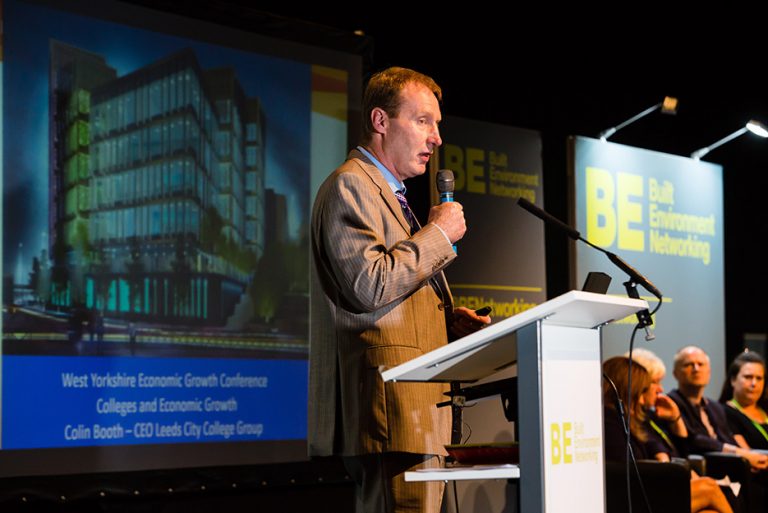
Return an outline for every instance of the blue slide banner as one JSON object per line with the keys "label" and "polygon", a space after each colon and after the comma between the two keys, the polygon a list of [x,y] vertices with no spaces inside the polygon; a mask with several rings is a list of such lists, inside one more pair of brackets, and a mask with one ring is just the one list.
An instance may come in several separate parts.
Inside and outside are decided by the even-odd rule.
{"label": "blue slide banner", "polygon": [[300,440],[306,438],[307,360],[277,360],[126,358],[38,356],[10,356],[3,356],[3,402],[2,449],[12,449],[208,442],[275,440]]}

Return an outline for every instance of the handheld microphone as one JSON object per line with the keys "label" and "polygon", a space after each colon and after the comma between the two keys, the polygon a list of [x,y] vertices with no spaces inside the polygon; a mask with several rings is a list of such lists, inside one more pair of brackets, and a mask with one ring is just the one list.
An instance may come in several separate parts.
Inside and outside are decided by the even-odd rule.
{"label": "handheld microphone", "polygon": [[[454,200],[454,196],[455,180],[453,171],[448,169],[443,169],[438,171],[436,178],[436,186],[439,193],[440,203],[453,202]],[[457,253],[457,248],[456,244],[452,244],[455,253]]]}
{"label": "handheld microphone", "polygon": [[436,179],[436,183],[437,189],[440,195],[440,203],[453,202],[455,183],[454,174],[451,170],[443,169],[438,171]]}

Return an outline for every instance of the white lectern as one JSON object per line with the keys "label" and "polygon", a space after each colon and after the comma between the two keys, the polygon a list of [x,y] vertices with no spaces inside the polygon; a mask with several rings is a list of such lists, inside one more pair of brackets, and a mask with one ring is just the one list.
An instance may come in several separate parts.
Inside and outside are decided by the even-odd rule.
{"label": "white lectern", "polygon": [[[594,512],[605,511],[603,456],[603,417],[601,395],[601,325],[621,319],[649,306],[646,301],[576,291],[572,291],[382,373],[384,381],[454,381],[469,382],[483,378],[517,362],[518,382],[518,420],[520,451],[519,467],[521,508],[522,513],[587,511]],[[436,474],[434,480],[452,479],[446,474]],[[423,480],[423,476],[406,475],[406,479]]]}

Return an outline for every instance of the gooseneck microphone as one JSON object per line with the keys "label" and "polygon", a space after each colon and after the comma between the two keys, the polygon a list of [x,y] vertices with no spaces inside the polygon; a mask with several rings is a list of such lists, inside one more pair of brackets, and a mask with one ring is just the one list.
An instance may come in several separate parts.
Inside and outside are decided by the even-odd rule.
{"label": "gooseneck microphone", "polygon": [[518,198],[518,204],[524,209],[548,223],[562,230],[571,238],[575,240],[580,240],[608,256],[609,260],[627,274],[638,284],[642,286],[661,301],[662,294],[656,286],[649,280],[615,254],[595,245],[583,238],[579,232],[573,228],[541,209],[524,198]]}
{"label": "gooseneck microphone", "polygon": [[[453,171],[448,169],[443,169],[438,171],[436,178],[436,186],[439,193],[440,203],[453,202],[454,200],[454,196],[455,180]],[[454,252],[457,252],[457,248],[456,244],[453,244]]]}
{"label": "gooseneck microphone", "polygon": [[522,197],[518,199],[518,205],[520,206],[535,216],[565,232],[569,237],[575,240],[581,239],[580,233],[576,230],[548,213]]}
{"label": "gooseneck microphone", "polygon": [[[606,255],[610,261],[629,276],[630,281],[625,284],[629,295],[638,299],[637,291],[631,283],[641,286],[656,297],[659,301],[659,307],[662,301],[662,294],[658,288],[648,279],[635,269],[615,254],[600,247],[595,245],[582,237],[578,231],[538,207],[524,198],[519,198],[517,203],[521,207],[545,222],[565,232],[570,238],[581,241]],[[643,328],[646,328],[646,339],[651,340],[653,337],[647,329],[652,323],[652,318],[646,309],[637,313],[638,319]]]}

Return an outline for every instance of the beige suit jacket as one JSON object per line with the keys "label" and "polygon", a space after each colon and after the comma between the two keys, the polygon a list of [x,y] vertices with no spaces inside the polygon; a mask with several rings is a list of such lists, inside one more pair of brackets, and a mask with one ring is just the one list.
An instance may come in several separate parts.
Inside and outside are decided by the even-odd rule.
{"label": "beige suit jacket", "polygon": [[[334,454],[351,455],[396,451],[426,454],[445,454],[443,445],[450,442],[450,408],[436,408],[434,404],[445,400],[446,385],[430,383],[383,383],[379,370],[400,364],[447,343],[445,310],[452,308],[452,298],[441,270],[456,257],[450,243],[435,225],[427,225],[412,236],[400,205],[380,171],[361,153],[354,149],[346,162],[325,181],[318,191],[312,214],[312,270],[308,442],[310,455],[323,456]],[[433,277],[440,283],[439,294],[427,281]]]}

